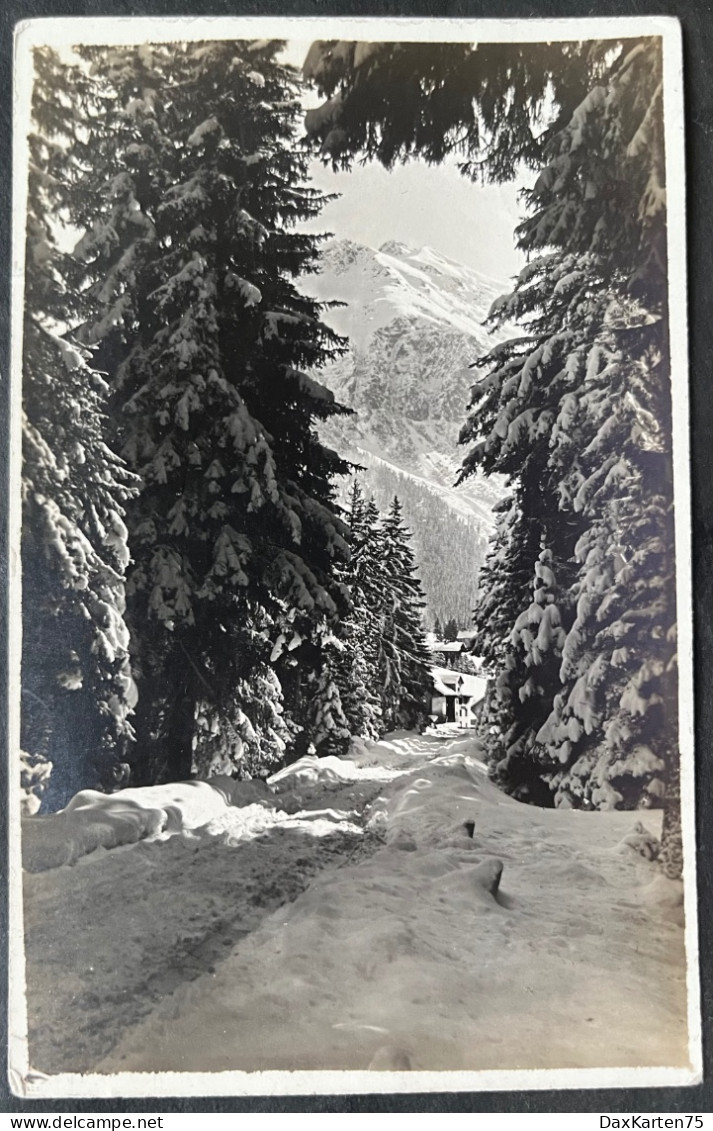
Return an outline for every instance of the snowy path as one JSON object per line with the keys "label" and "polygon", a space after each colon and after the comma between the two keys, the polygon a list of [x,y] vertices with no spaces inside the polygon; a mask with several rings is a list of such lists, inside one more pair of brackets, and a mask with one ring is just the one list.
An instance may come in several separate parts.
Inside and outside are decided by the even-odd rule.
{"label": "snowy path", "polygon": [[[213,825],[199,832],[152,840],[84,857],[76,865],[25,875],[25,919],[30,1053],[33,1063],[45,1072],[86,1071],[112,1047],[121,1033],[181,984],[212,970],[237,942],[277,908],[296,897],[319,870],[354,853],[368,852],[378,843],[348,821],[313,824],[316,835],[304,835],[305,821],[275,826],[264,811],[254,806],[235,812],[236,821],[227,833]],[[322,786],[313,804],[305,794],[303,809],[341,808],[344,800],[362,807],[382,785],[368,780],[345,792],[344,786]]]}
{"label": "snowy path", "polygon": [[[620,846],[639,814],[537,810],[506,798],[485,779],[474,738],[412,738],[372,747],[354,783],[284,777],[279,785],[288,806],[332,810],[334,833],[308,836],[309,819],[287,828],[276,823],[258,839],[241,840],[216,828],[92,856],[78,865],[27,878],[33,1064],[42,1071],[115,1071],[410,1068],[465,1069],[687,1064],[681,891],[632,849]],[[492,893],[498,859],[504,866],[500,892]],[[367,830],[355,815],[369,801]],[[655,832],[656,816],[647,812],[643,822]]]}

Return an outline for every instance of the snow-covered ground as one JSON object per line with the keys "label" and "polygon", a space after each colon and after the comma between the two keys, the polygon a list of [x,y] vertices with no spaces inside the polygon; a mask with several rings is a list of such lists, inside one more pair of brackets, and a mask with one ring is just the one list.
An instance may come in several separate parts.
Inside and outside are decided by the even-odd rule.
{"label": "snow-covered ground", "polygon": [[[487,780],[475,736],[442,729],[436,735],[397,735],[379,744],[360,744],[349,761],[306,759],[271,779],[275,793],[246,805],[221,804],[201,828],[155,831],[136,843],[96,851],[66,865],[26,874],[25,912],[31,1065],[40,1072],[197,1071],[296,1069],[458,1070],[688,1065],[681,889],[625,840],[641,814],[539,810],[507,798]],[[648,812],[642,823],[656,834],[658,815]],[[646,835],[628,838],[645,851]]]}

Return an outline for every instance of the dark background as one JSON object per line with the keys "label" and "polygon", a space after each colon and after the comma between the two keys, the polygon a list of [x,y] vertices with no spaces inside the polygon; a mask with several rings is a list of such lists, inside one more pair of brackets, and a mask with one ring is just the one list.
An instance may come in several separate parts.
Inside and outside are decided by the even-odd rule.
{"label": "dark background", "polygon": [[[712,1057],[713,1030],[711,946],[713,867],[711,860],[711,768],[709,749],[713,728],[713,472],[713,397],[710,385],[713,365],[713,309],[708,294],[713,279],[713,5],[705,0],[673,0],[643,3],[632,0],[463,0],[226,0],[24,0],[0,0],[0,428],[0,587],[4,596],[0,612],[0,655],[6,656],[7,624],[7,476],[9,383],[10,247],[12,212],[12,68],[13,28],[17,21],[50,16],[366,16],[410,16],[464,18],[538,18],[670,15],[680,18],[683,32],[686,115],[687,226],[691,387],[690,392],[693,510],[693,581],[695,632],[698,874],[704,1051],[707,1079],[698,1087],[562,1091],[451,1093],[363,1096],[66,1100],[21,1100],[10,1093],[4,1067],[0,1072],[0,1110],[25,1113],[126,1111],[267,1112],[516,1112],[713,1112]],[[0,904],[1,961],[0,1000],[7,982],[7,904]],[[5,675],[0,685],[0,737],[6,750],[7,685]],[[7,878],[5,807],[0,800],[2,875]],[[8,758],[0,756],[0,791],[6,796]],[[0,1044],[7,1049],[5,1007],[0,1020]]]}

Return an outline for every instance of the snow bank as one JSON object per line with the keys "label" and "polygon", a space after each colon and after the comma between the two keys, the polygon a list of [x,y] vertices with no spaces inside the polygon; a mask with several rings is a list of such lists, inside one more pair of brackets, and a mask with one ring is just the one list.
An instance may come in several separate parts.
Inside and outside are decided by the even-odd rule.
{"label": "snow bank", "polygon": [[88,789],[72,798],[64,810],[50,815],[29,817],[22,822],[23,865],[27,871],[36,872],[71,864],[100,848],[111,849],[150,837],[200,828],[224,816],[227,808],[259,802],[269,805],[271,793],[264,783],[234,781],[227,777],[216,777],[209,782],[192,781],[147,787],[125,789],[109,795]]}
{"label": "snow bank", "polygon": [[[311,836],[327,836],[334,832],[337,825],[347,833],[362,833],[355,821],[356,807],[364,798],[347,790],[343,795],[349,809],[326,806],[322,810],[305,812],[303,805],[306,787],[331,787],[390,780],[395,774],[385,766],[366,769],[348,758],[306,756],[272,776],[268,782],[236,780],[227,775],[215,775],[207,781],[194,781],[122,790],[110,795],[91,790],[79,792],[60,813],[23,819],[23,866],[32,873],[72,864],[100,848],[111,849],[153,837],[201,829],[231,845],[265,835],[277,824],[285,828],[308,828]],[[371,744],[375,749],[369,753],[369,762],[388,761],[393,752],[387,744]]]}
{"label": "snow bank", "polygon": [[111,810],[89,807],[70,812],[64,811],[46,816],[30,817],[22,821],[22,855],[24,868],[30,872],[38,872],[73,864],[80,858],[100,848],[113,848],[138,841],[148,836],[162,832],[166,825],[167,815],[163,810],[136,807]]}
{"label": "snow bank", "polygon": [[[311,835],[328,836],[339,823],[346,832],[361,832],[354,820],[358,795],[345,794],[350,809],[331,807],[305,815],[302,809],[304,787],[334,787],[354,783],[387,782],[409,770],[415,758],[435,749],[428,739],[420,740],[409,732],[397,731],[378,742],[353,741],[350,758],[307,756],[277,772],[267,781],[240,781],[219,774],[206,781],[194,781],[122,790],[110,795],[88,789],[74,796],[63,811],[55,814],[29,817],[23,821],[23,864],[27,871],[37,872],[71,864],[100,848],[111,849],[151,837],[205,828],[208,835],[222,836],[229,845],[264,834],[276,824],[299,828],[307,820]],[[281,812],[268,816],[264,810],[280,808]],[[239,815],[235,810],[239,808],[247,810]]]}
{"label": "snow bank", "polygon": [[[60,813],[23,819],[23,863],[26,871],[37,872],[71,864],[100,848],[111,849],[153,837],[205,828],[207,835],[223,837],[230,846],[265,834],[278,823],[287,828],[308,825],[311,836],[331,835],[337,824],[350,833],[362,831],[354,822],[355,806],[364,797],[346,792],[349,809],[326,806],[319,814],[302,812],[305,787],[332,787],[391,780],[395,771],[389,768],[396,748],[392,742],[370,744],[364,759],[370,769],[354,760],[308,755],[273,775],[268,781],[238,781],[227,775],[215,775],[207,781],[194,781],[122,790],[110,795],[88,789],[77,794]],[[403,751],[396,760],[405,763]]]}
{"label": "snow bank", "polygon": [[[350,752],[357,756],[350,758],[343,758],[332,755],[327,756],[307,755],[290,765],[278,771],[268,779],[270,785],[279,794],[287,787],[303,784],[354,782],[363,779],[389,781],[394,775],[390,766],[380,762],[379,755],[385,748],[382,744],[366,743],[362,740],[353,740]],[[363,747],[368,747],[365,753]]]}
{"label": "snow bank", "polygon": [[[390,772],[382,776],[386,779],[411,770],[415,761],[434,758],[440,751],[441,746],[433,742],[434,734],[415,735],[412,731],[397,730],[388,734],[378,741],[372,741],[353,737],[348,752],[348,758],[360,771],[368,769],[370,776],[373,768],[380,767]],[[445,740],[456,738],[463,739],[463,732],[456,729],[447,733],[445,728],[441,728],[440,736],[444,741],[443,746],[445,750]]]}

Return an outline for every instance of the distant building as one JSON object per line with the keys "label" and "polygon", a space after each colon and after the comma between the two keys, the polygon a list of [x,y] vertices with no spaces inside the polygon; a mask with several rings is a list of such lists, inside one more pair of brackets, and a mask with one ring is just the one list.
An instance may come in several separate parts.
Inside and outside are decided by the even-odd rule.
{"label": "distant building", "polygon": [[462,641],[454,641],[450,642],[438,641],[434,641],[431,647],[433,653],[438,655],[459,654],[463,651],[464,646]]}
{"label": "distant building", "polygon": [[465,650],[471,650],[474,643],[478,635],[476,629],[466,629],[458,632],[457,641],[460,642]]}
{"label": "distant building", "polygon": [[439,723],[452,722],[465,729],[474,727],[480,717],[486,693],[487,681],[483,676],[469,675],[446,668],[437,667],[432,669],[433,683],[431,702],[431,714]]}

